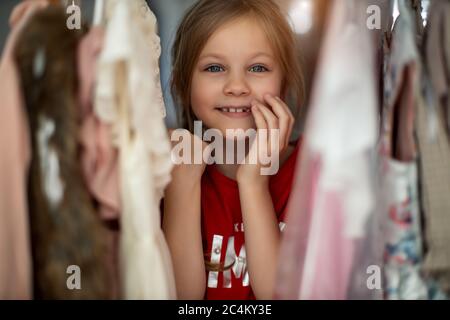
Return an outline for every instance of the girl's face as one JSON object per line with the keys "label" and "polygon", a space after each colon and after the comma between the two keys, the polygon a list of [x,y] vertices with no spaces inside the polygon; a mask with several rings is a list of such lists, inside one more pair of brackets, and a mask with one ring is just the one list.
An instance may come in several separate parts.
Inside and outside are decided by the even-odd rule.
{"label": "girl's face", "polygon": [[263,96],[268,93],[274,96],[280,96],[282,83],[282,72],[269,42],[260,25],[253,19],[244,17],[236,19],[222,26],[212,34],[201,53],[193,72],[191,98],[191,104],[194,114],[209,128],[217,128],[225,135],[227,129],[247,129],[256,127],[250,108],[252,100],[256,99],[263,103]]}

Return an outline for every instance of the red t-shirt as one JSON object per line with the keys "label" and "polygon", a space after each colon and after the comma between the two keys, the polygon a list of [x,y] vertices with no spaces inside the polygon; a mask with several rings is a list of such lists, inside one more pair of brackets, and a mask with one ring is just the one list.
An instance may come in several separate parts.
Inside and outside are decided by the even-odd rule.
{"label": "red t-shirt", "polygon": [[[205,296],[206,300],[242,300],[255,299],[250,285],[246,262],[243,227],[238,186],[237,182],[224,175],[213,165],[208,165],[202,178],[201,187],[202,236],[206,259],[217,265],[219,263],[225,267],[226,271],[206,271],[207,286]],[[279,169],[276,175],[270,176],[269,188],[275,211],[278,217],[280,230],[284,229],[284,222],[288,200],[292,185],[297,157],[301,139],[296,142],[295,149]]]}

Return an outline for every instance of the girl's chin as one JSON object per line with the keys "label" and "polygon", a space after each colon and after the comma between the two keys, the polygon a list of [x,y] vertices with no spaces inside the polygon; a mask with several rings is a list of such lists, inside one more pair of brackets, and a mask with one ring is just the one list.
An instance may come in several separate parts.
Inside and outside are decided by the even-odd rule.
{"label": "girl's chin", "polygon": [[240,131],[246,132],[246,131],[251,129],[255,130],[257,129],[254,120],[248,121],[219,121],[206,121],[202,123],[203,130],[212,129],[218,130],[223,137],[226,137],[227,130],[231,132],[229,133],[234,136],[238,135]]}
{"label": "girl's chin", "polygon": [[[236,141],[243,140],[250,138],[255,132],[256,134],[256,128],[252,127],[248,126],[250,127],[236,127],[232,128],[220,129],[219,130],[222,136],[223,137],[227,140],[232,140]],[[228,133],[227,135],[227,131],[228,129]]]}
{"label": "girl's chin", "polygon": [[220,127],[218,128],[224,136],[226,134],[227,130],[230,131],[230,130],[232,131],[231,133],[240,131],[244,131],[251,130],[251,129],[256,130],[256,126],[249,125],[247,126],[227,126],[226,128]]}
{"label": "girl's chin", "polygon": [[227,129],[228,130],[243,130],[245,131],[251,129],[255,129],[256,131],[256,125],[253,119],[235,119],[237,120],[225,121],[221,122],[217,124],[217,128],[222,132],[225,133]]}

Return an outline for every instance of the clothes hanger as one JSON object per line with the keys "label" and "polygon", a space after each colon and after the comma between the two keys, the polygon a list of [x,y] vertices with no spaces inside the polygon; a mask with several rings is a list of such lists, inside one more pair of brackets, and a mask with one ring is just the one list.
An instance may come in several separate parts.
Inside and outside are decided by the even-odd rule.
{"label": "clothes hanger", "polygon": [[106,0],[96,0],[94,9],[93,26],[98,26],[102,24],[104,13],[104,1]]}

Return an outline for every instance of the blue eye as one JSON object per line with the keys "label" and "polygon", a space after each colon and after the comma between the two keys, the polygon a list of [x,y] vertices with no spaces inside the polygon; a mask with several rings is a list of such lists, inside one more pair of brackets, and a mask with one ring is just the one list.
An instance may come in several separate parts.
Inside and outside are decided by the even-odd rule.
{"label": "blue eye", "polygon": [[267,72],[268,70],[267,68],[261,65],[256,65],[250,68],[251,73],[252,72],[256,72],[258,73],[263,72]]}
{"label": "blue eye", "polygon": [[223,68],[221,66],[217,65],[212,65],[208,67],[204,70],[210,72],[215,73],[223,71]]}

